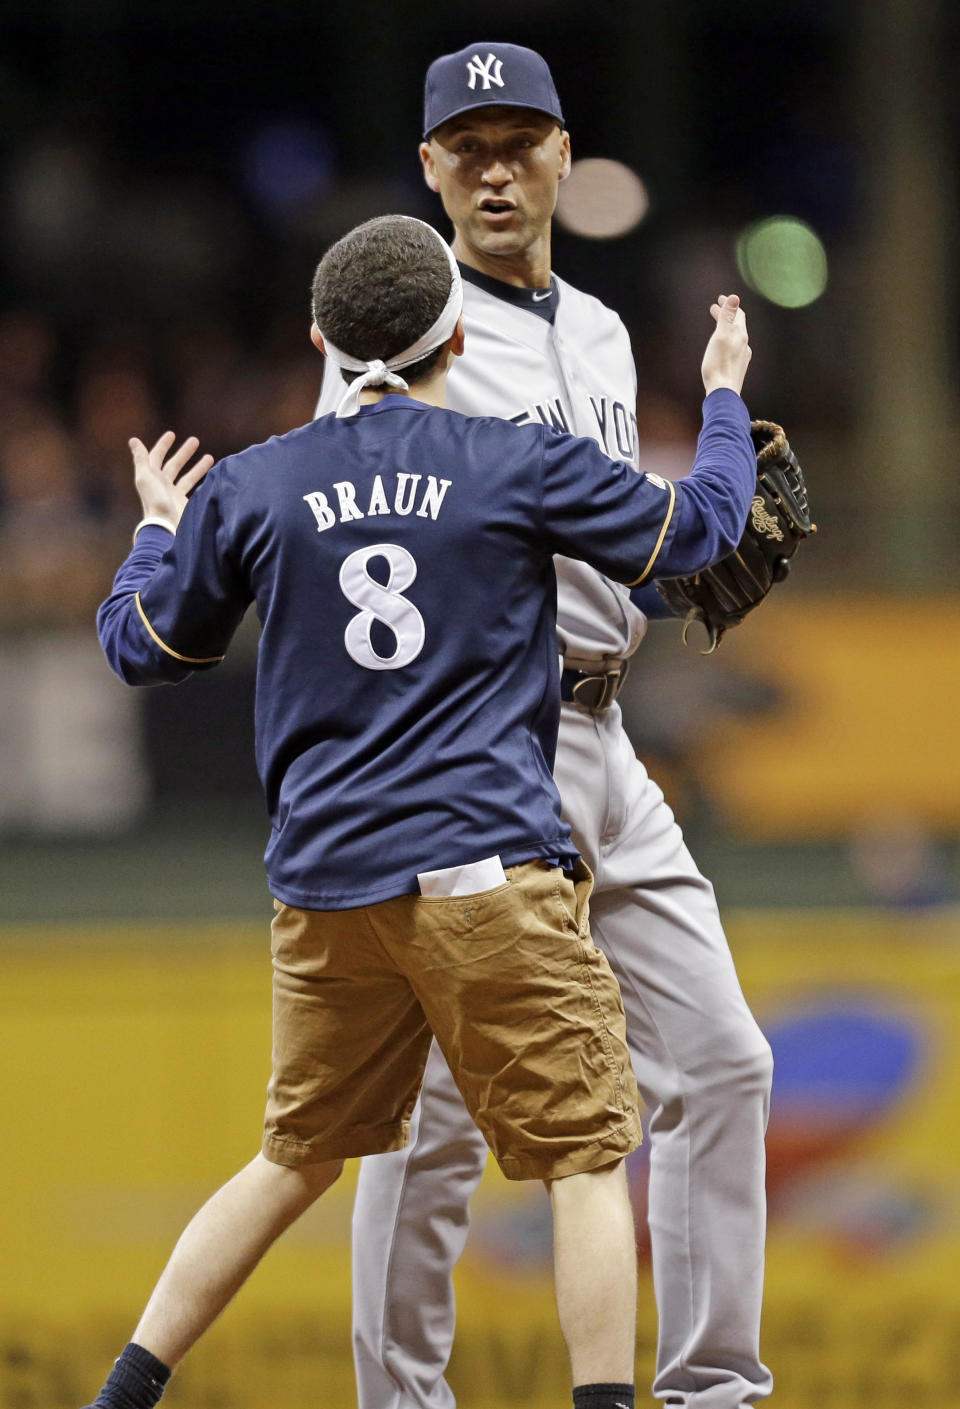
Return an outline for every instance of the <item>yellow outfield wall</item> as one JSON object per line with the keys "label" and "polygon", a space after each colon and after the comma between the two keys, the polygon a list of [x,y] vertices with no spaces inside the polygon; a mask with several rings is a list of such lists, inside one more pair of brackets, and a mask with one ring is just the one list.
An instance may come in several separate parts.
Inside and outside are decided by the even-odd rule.
{"label": "yellow outfield wall", "polygon": [[704,639],[701,628],[691,627],[685,670],[686,689],[711,691],[725,670],[779,692],[780,703],[767,712],[733,717],[724,712],[691,743],[691,761],[718,814],[743,837],[768,840],[841,836],[883,814],[912,817],[929,828],[948,832],[960,826],[960,750],[957,746],[956,703],[960,695],[960,597],[891,598],[876,596],[796,596],[787,585],[738,628],[728,633],[716,655],[697,661],[692,656]]}
{"label": "yellow outfield wall", "polygon": [[[265,927],[208,925],[0,930],[0,1030],[5,1148],[0,1209],[0,1407],[70,1409],[89,1401],[126,1338],[175,1238],[198,1204],[256,1151],[269,1061],[269,964]],[[776,1374],[778,1409],[960,1409],[960,1184],[960,914],[943,910],[919,916],[847,912],[739,912],[728,921],[746,992],[771,1039],[779,1063],[770,1137],[770,1233],[764,1354]],[[352,1172],[282,1241],[172,1383],[167,1402],[195,1409],[294,1409],[355,1404],[349,1349],[349,1230]],[[451,1373],[461,1409],[555,1409],[568,1402],[566,1364],[551,1301],[548,1204],[540,1187],[509,1185],[491,1168],[476,1199],[472,1240],[458,1273],[459,1337]],[[654,1324],[646,1244],[641,1236],[640,1384],[650,1383]],[[635,1204],[644,1208],[645,1157],[630,1162]]]}

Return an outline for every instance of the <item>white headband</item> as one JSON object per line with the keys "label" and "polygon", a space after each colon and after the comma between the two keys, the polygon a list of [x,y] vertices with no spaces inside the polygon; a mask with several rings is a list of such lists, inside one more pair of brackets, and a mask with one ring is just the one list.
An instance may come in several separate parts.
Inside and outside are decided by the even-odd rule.
{"label": "white headband", "polygon": [[409,388],[407,382],[394,373],[413,364],[439,347],[452,336],[462,312],[463,300],[462,282],[457,262],[449,245],[433,227],[412,217],[404,217],[430,231],[440,243],[448,260],[451,273],[450,291],[444,308],[429,329],[410,346],[388,359],[360,360],[338,349],[320,329],[326,354],[340,368],[363,373],[348,386],[336,412],[337,419],[355,414],[359,407],[359,397],[365,387],[386,385],[406,392]]}

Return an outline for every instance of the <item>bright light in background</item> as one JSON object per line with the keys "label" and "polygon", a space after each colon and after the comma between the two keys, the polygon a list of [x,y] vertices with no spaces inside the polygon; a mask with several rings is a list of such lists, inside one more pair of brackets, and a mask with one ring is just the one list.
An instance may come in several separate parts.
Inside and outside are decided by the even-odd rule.
{"label": "bright light in background", "polygon": [[560,185],[557,218],[569,230],[583,237],[595,239],[610,239],[626,234],[641,222],[649,209],[649,199],[645,186],[637,174],[621,162],[600,158],[589,158],[573,162],[569,177]]}
{"label": "bright light in background", "polygon": [[823,244],[811,227],[799,219],[788,216],[776,216],[754,223],[741,233],[736,243],[736,257],[739,270],[749,287],[773,303],[786,308],[800,308],[812,303],[823,294],[827,284],[827,258]]}

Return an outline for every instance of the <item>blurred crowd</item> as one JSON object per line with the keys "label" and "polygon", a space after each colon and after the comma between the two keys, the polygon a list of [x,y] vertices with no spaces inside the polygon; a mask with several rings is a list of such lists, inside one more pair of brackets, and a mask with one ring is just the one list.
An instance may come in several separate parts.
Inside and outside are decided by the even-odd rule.
{"label": "blurred crowd", "polygon": [[127,441],[133,433],[150,442],[169,426],[180,435],[197,435],[204,450],[220,456],[298,425],[311,416],[321,378],[321,362],[306,340],[305,322],[274,324],[251,346],[224,321],[181,322],[152,344],[119,324],[84,338],[78,356],[50,316],[27,308],[0,313],[0,557],[5,585],[0,596],[0,631],[9,632],[75,624],[88,625],[126,548],[139,513]]}

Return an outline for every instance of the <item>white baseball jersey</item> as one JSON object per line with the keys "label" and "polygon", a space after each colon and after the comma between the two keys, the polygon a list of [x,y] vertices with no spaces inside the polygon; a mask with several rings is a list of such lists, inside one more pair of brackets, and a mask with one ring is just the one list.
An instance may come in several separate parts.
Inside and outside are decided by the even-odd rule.
{"label": "white baseball jersey", "polygon": [[[465,353],[453,363],[447,382],[447,407],[468,416],[497,416],[522,424],[539,421],[579,436],[593,438],[610,457],[637,465],[636,375],[628,334],[620,318],[600,301],[553,276],[557,298],[556,315],[552,324],[532,310],[470,282],[471,270],[464,271]],[[581,562],[557,557],[558,601],[558,645],[561,654],[579,658],[626,657],[636,649],[646,631],[646,618],[631,601],[628,590]],[[346,386],[331,364],[325,374],[317,416],[335,410]]]}
{"label": "white baseball jersey", "polygon": [[[563,704],[554,774],[575,840],[595,876],[590,929],[621,983],[633,1064],[650,1115],[650,1239],[660,1323],[654,1399],[684,1409],[739,1409],[771,1393],[771,1375],[759,1358],[765,1217],[763,1140],[771,1080],[771,1052],[743,999],[710,884],[700,875],[659,789],[634,754],[616,704],[598,713]],[[433,1050],[407,1148],[361,1161],[353,1226],[354,1344],[360,1409],[453,1409],[455,1397],[445,1378],[456,1318],[451,1272],[467,1237],[469,1199],[484,1169],[486,1152],[439,1051]],[[611,309],[555,277],[549,290],[515,289],[464,269],[466,349],[449,374],[447,405],[458,412],[545,423],[597,441],[608,455],[636,464],[635,371],[626,329]],[[647,621],[624,589],[580,562],[557,558],[560,650],[572,657],[626,656],[643,638]],[[334,410],[345,390],[339,374],[326,376],[318,414]]]}

